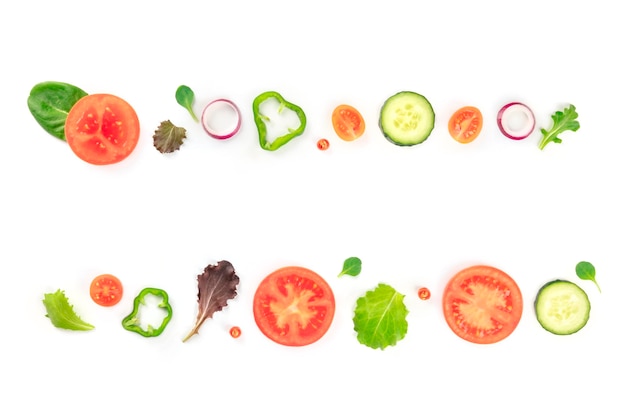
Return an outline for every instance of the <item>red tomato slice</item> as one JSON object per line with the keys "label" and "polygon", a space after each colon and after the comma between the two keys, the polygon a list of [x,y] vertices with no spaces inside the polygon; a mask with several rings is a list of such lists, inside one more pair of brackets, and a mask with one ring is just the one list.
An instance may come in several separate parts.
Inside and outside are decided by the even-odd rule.
{"label": "red tomato slice", "polygon": [[457,141],[461,143],[469,143],[476,139],[482,130],[483,122],[483,116],[479,109],[471,106],[467,106],[459,109],[453,114],[448,123],[448,129],[451,136]]}
{"label": "red tomato slice", "polygon": [[255,322],[263,334],[273,341],[286,346],[302,346],[310,344],[321,338],[328,330],[333,319],[335,308],[334,294],[326,281],[316,273],[303,267],[289,266],[277,270],[268,275],[259,285],[254,297],[253,308]]}
{"label": "red tomato slice", "polygon": [[488,344],[497,342],[509,336],[516,328],[521,318],[523,307],[522,294],[515,281],[508,275],[502,271],[490,266],[479,265],[467,268],[457,273],[448,283],[444,291],[443,300],[443,310],[446,321],[454,333],[467,341],[480,344]]}
{"label": "red tomato slice", "polygon": [[352,141],[360,137],[364,133],[365,127],[365,122],[360,112],[350,105],[342,104],[335,108],[332,114],[332,121],[333,127],[337,135],[343,140],[348,141]]}
{"label": "red tomato slice", "polygon": [[94,278],[90,286],[90,295],[94,302],[102,306],[107,306],[105,307],[116,305],[121,300],[123,293],[123,287],[121,281],[115,276],[108,274],[103,274]]}
{"label": "red tomato slice", "polygon": [[139,138],[140,126],[136,112],[127,102],[116,96],[108,94],[93,94],[85,96],[75,103],[69,111],[65,125],[65,134],[67,142],[75,154],[86,162],[97,165],[104,165],[119,162],[127,157],[135,148]]}

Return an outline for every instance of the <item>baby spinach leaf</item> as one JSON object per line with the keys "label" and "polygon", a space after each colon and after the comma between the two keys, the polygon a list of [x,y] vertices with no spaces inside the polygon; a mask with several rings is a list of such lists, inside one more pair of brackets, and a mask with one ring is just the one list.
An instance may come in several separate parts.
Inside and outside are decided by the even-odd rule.
{"label": "baby spinach leaf", "polygon": [[576,266],[576,273],[579,278],[583,280],[589,280],[594,282],[600,293],[601,290],[599,285],[596,280],[596,273],[594,265],[589,262],[585,261],[580,261]]}
{"label": "baby spinach leaf", "polygon": [[56,327],[71,330],[82,331],[86,331],[94,329],[94,326],[82,320],[75,312],[64,292],[59,289],[53,293],[44,294],[43,303],[47,312],[46,316],[51,320],[52,324]]}
{"label": "baby spinach leaf", "polygon": [[360,258],[356,257],[348,257],[344,262],[343,267],[341,271],[338,276],[339,277],[346,275],[355,276],[359,275],[361,271],[362,265]]}
{"label": "baby spinach leaf", "polygon": [[373,290],[368,291],[365,295],[358,299],[353,317],[354,329],[357,333],[357,338],[359,342],[371,348],[384,350],[388,346],[392,346],[405,337],[408,329],[408,324],[406,318],[408,311],[403,301],[405,296],[399,293],[391,286],[381,283]]}
{"label": "baby spinach leaf", "polygon": [[27,101],[28,107],[31,113],[40,126],[50,134],[62,140],[65,140],[65,121],[70,110],[79,99],[87,95],[85,91],[75,86],[61,82],[48,81],[37,84],[31,90]]}
{"label": "baby spinach leaf", "polygon": [[189,87],[185,85],[180,85],[177,89],[175,95],[176,100],[178,104],[187,109],[189,113],[192,117],[194,121],[198,122],[199,121],[193,110],[193,105],[195,97],[193,90]]}

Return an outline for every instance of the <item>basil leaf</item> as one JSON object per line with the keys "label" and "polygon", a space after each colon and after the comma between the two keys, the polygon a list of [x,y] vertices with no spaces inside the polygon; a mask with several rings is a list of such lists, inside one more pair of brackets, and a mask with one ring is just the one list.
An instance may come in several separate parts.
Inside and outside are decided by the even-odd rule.
{"label": "basil leaf", "polygon": [[344,262],[342,270],[339,274],[338,277],[345,275],[356,276],[360,274],[362,266],[361,260],[357,257],[348,257]]}
{"label": "basil leaf", "polygon": [[87,95],[85,91],[75,86],[66,83],[49,81],[40,83],[36,85],[32,88],[27,102],[29,110],[35,119],[44,130],[61,140],[65,140],[65,121],[70,110],[79,99]]}

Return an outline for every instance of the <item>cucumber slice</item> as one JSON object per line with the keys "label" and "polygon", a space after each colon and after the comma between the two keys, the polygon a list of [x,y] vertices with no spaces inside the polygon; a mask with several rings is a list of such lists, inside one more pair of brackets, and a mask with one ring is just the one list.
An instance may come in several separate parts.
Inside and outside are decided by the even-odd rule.
{"label": "cucumber slice", "polygon": [[535,302],[535,310],[537,318],[542,327],[553,334],[562,335],[569,335],[578,331],[584,327],[589,319],[590,311],[590,303],[587,294],[578,286],[570,281],[560,280],[555,280],[545,284],[538,292]]}
{"label": "cucumber slice", "polygon": [[414,92],[406,91],[402,91],[388,98],[383,105],[380,112],[379,125],[384,136],[393,143],[400,146],[410,146],[422,143],[426,140],[434,128],[435,116],[433,109],[429,101],[423,96]]}

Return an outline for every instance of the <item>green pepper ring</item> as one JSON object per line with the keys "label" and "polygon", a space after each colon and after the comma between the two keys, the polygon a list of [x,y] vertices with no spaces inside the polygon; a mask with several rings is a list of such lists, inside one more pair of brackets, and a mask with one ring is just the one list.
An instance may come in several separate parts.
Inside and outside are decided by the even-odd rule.
{"label": "green pepper ring", "polygon": [[[278,92],[272,91],[267,91],[257,96],[254,100],[252,105],[255,124],[257,128],[261,148],[270,151],[274,151],[287,143],[292,139],[300,135],[304,132],[306,125],[306,116],[302,108],[292,103],[285,100]],[[298,128],[291,130],[287,133],[278,137],[271,142],[267,141],[267,127],[266,122],[269,118],[260,113],[260,106],[263,101],[274,98],[280,103],[279,112],[284,108],[291,110],[296,114],[300,122]]]}
{"label": "green pepper ring", "polygon": [[[126,317],[122,321],[122,325],[124,329],[137,333],[145,337],[155,337],[161,334],[171,319],[172,315],[172,308],[168,300],[168,296],[167,292],[161,289],[147,287],[143,289],[135,298],[133,304],[133,311]],[[161,302],[158,305],[158,307],[166,310],[167,314],[164,318],[159,327],[155,328],[150,325],[149,324],[145,330],[141,325],[139,315],[138,315],[140,307],[145,304],[145,297],[150,294],[161,298]]]}

